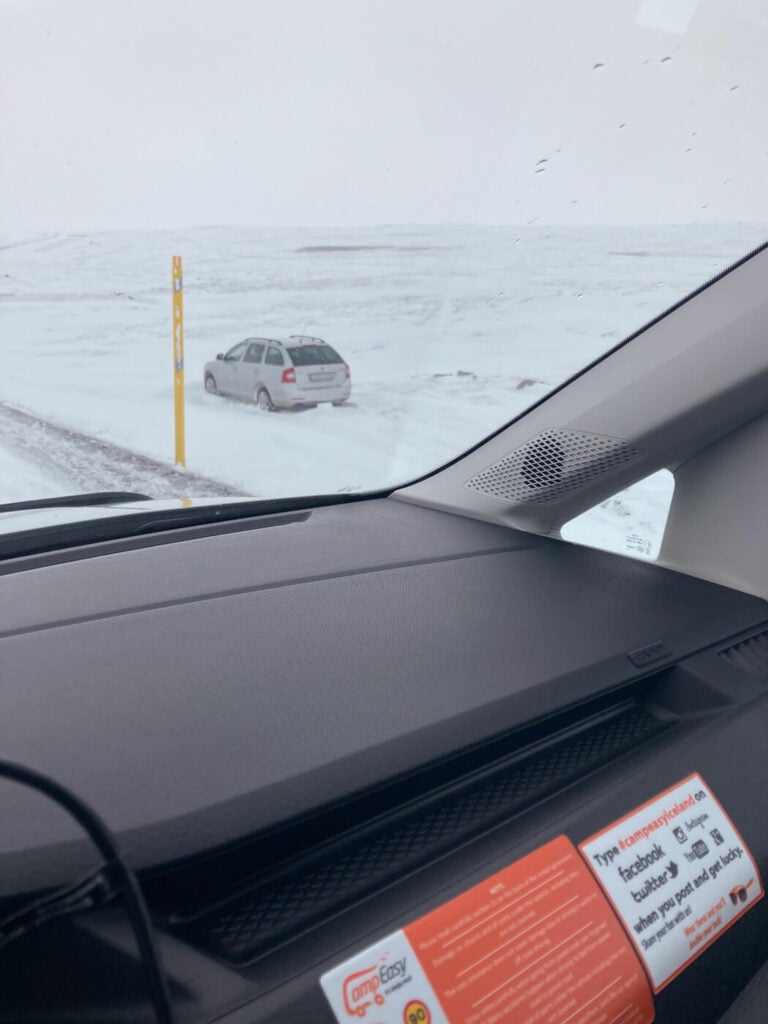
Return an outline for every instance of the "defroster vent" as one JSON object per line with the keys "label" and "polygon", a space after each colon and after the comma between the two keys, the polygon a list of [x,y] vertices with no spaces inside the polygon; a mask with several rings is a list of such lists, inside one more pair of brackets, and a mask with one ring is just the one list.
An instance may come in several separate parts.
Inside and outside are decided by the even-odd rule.
{"label": "defroster vent", "polygon": [[654,737],[670,725],[632,702],[578,732],[526,756],[514,756],[434,797],[349,834],[286,867],[207,908],[173,915],[171,925],[179,935],[233,964],[246,964],[277,944],[441,856],[462,843]]}
{"label": "defroster vent", "polygon": [[762,676],[768,680],[768,631],[764,631],[737,643],[720,651],[720,657],[733,667],[741,671]]}

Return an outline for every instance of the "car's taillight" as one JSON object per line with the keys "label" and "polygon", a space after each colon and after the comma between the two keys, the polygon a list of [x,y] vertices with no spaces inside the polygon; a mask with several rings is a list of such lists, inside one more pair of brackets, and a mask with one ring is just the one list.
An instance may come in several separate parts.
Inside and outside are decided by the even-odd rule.
{"label": "car's taillight", "polygon": [[346,363],[345,365],[345,378],[350,380],[351,376],[350,369],[348,365]]}
{"label": "car's taillight", "polygon": [[283,371],[282,376],[282,383],[287,384],[289,383],[294,384],[296,383],[296,378],[295,369],[290,368]]}

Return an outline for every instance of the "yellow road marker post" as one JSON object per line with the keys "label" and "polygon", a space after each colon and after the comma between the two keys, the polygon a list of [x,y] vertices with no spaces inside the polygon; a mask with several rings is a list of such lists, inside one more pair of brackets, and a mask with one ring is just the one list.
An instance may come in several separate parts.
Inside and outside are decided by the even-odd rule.
{"label": "yellow road marker post", "polygon": [[175,255],[172,259],[173,342],[174,376],[175,460],[175,464],[186,467],[185,451],[185,418],[184,395],[184,339],[183,316],[183,287],[182,258]]}

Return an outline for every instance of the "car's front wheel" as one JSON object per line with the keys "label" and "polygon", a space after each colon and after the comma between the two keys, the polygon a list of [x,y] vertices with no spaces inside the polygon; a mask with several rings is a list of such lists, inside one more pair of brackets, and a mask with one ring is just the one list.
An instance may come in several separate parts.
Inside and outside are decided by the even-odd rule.
{"label": "car's front wheel", "polygon": [[275,411],[275,407],[266,388],[260,387],[262,388],[257,389],[254,400],[259,409],[267,411]]}
{"label": "car's front wheel", "polygon": [[212,374],[206,374],[204,382],[205,391],[209,394],[215,395],[219,394],[217,385],[215,379]]}

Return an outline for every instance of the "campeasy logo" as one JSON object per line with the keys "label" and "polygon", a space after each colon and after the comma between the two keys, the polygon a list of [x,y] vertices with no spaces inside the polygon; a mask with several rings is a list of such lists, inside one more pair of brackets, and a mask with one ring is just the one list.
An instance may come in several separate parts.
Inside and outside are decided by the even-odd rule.
{"label": "campeasy logo", "polygon": [[385,1001],[385,996],[382,991],[383,986],[406,976],[406,957],[389,962],[389,954],[385,954],[378,963],[354,972],[346,976],[342,983],[342,993],[345,1012],[351,1017],[364,1018],[372,1005],[381,1006]]}

